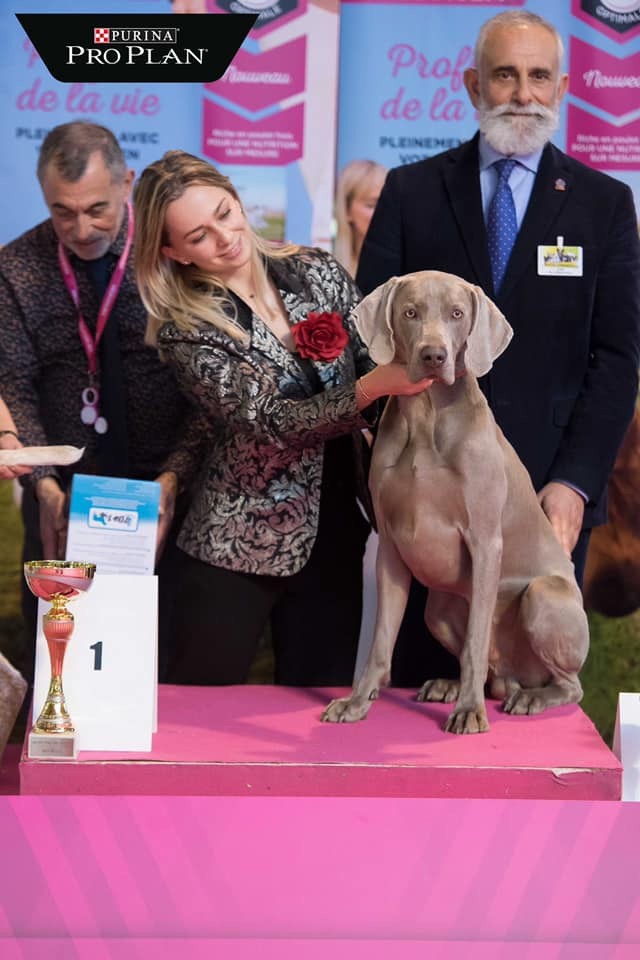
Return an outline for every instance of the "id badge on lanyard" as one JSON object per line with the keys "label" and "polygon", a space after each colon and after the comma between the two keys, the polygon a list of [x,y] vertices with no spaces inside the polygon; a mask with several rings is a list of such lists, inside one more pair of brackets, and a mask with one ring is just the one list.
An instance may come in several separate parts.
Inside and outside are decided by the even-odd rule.
{"label": "id badge on lanyard", "polygon": [[134,225],[133,211],[130,201],[127,201],[128,225],[125,246],[101,302],[97,319],[95,337],[92,336],[81,311],[78,285],[66,252],[61,242],[58,243],[58,260],[65,285],[77,311],[79,336],[87,358],[87,367],[88,385],[82,390],[81,397],[82,402],[81,419],[84,424],[93,426],[97,434],[105,434],[108,429],[107,419],[100,413],[99,399],[99,389],[96,382],[98,346],[112,310],[122,282],[133,239]]}

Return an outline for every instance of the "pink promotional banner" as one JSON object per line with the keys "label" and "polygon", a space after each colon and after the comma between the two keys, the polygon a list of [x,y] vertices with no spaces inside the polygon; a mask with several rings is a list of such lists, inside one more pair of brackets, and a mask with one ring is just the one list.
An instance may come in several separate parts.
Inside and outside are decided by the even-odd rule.
{"label": "pink promotional banner", "polygon": [[577,99],[584,103],[584,109],[573,102],[568,105],[566,148],[569,154],[595,168],[611,172],[640,170],[640,51],[625,57],[611,55],[575,37],[570,38],[570,58],[573,80],[571,89]]}
{"label": "pink promotional banner", "polygon": [[[206,141],[207,150],[218,164],[243,164],[249,166],[262,166],[266,164],[284,166],[301,158],[303,153],[304,110],[301,104],[279,111],[277,122],[270,118],[242,123],[230,112],[219,106],[204,102],[204,125],[209,130]],[[230,133],[229,129],[233,124],[235,133]]]}
{"label": "pink promotional banner", "polygon": [[255,54],[240,50],[221,80],[216,84],[207,85],[209,89],[218,91],[230,101],[247,110],[256,112],[304,92],[307,43],[307,37],[303,35],[275,49]]}
{"label": "pink promotional banner", "polygon": [[608,111],[614,116],[619,118],[636,113],[640,108],[640,51],[628,57],[613,56],[573,36],[570,42],[570,58],[572,66],[572,90],[576,97],[603,111]]}
{"label": "pink promotional banner", "polygon": [[258,14],[258,21],[221,80],[204,85],[201,152],[228,175],[237,186],[253,227],[266,237],[330,248],[336,138],[336,113],[338,62],[338,0],[231,0],[208,0],[207,9],[212,13],[241,12]]}
{"label": "pink promotional banner", "polygon": [[[352,944],[348,956],[383,956],[368,946],[375,940],[407,943],[406,956],[416,956],[411,941],[434,944],[434,956],[462,957],[521,958],[627,958],[640,949],[640,808],[637,804],[547,801],[491,801],[348,798],[42,798],[4,798],[0,803],[0,847],[4,854],[0,877],[0,954],[2,958],[43,956],[43,944],[53,944],[53,957],[163,957],[162,942],[172,943],[175,956],[203,956],[197,946],[235,944],[235,950],[208,956],[276,956],[262,948],[292,941]],[[136,945],[136,951],[120,952],[124,940]],[[191,942],[195,953],[181,952]]]}
{"label": "pink promotional banner", "polygon": [[640,118],[626,124],[622,131],[608,122],[593,116],[571,104],[568,109],[567,130],[568,147],[567,152],[590,166],[608,171],[614,168],[620,171],[637,171],[640,164]]}

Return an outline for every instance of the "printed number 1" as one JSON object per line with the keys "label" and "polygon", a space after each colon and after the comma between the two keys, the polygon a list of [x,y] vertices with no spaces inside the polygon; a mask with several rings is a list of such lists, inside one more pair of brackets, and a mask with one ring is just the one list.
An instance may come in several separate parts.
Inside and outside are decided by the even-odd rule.
{"label": "printed number 1", "polygon": [[90,646],[90,650],[94,650],[94,670],[100,671],[102,668],[102,655],[103,641],[99,641],[94,644]]}

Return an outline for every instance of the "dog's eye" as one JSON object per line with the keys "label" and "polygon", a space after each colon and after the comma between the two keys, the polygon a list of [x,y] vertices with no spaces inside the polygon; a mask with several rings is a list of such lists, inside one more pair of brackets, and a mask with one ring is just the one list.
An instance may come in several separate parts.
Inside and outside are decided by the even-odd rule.
{"label": "dog's eye", "polygon": [[463,316],[463,312],[462,310],[458,308],[454,308],[452,311],[452,318],[456,320],[461,319]]}
{"label": "dog's eye", "polygon": [[407,307],[404,311],[404,316],[409,319],[414,319],[417,315],[415,308],[409,307]]}

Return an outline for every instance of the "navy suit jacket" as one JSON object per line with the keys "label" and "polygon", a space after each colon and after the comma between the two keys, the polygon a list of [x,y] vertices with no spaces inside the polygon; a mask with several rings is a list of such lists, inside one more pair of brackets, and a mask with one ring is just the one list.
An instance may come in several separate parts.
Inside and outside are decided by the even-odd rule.
{"label": "navy suit jacket", "polygon": [[[586,528],[606,520],[605,492],[607,479],[634,408],[637,393],[640,335],[640,243],[632,194],[627,185],[575,161],[549,143],[543,152],[531,196],[498,296],[493,289],[480,191],[478,135],[462,146],[423,161],[390,170],[360,255],[357,283],[365,294],[391,277],[426,269],[448,271],[482,287],[501,309],[514,329],[513,341],[481,383],[497,421],[529,471],[536,491],[553,478],[567,481],[589,495],[584,524]],[[583,277],[538,276],[538,245],[555,245],[558,236],[564,237],[564,245],[583,248]]]}

